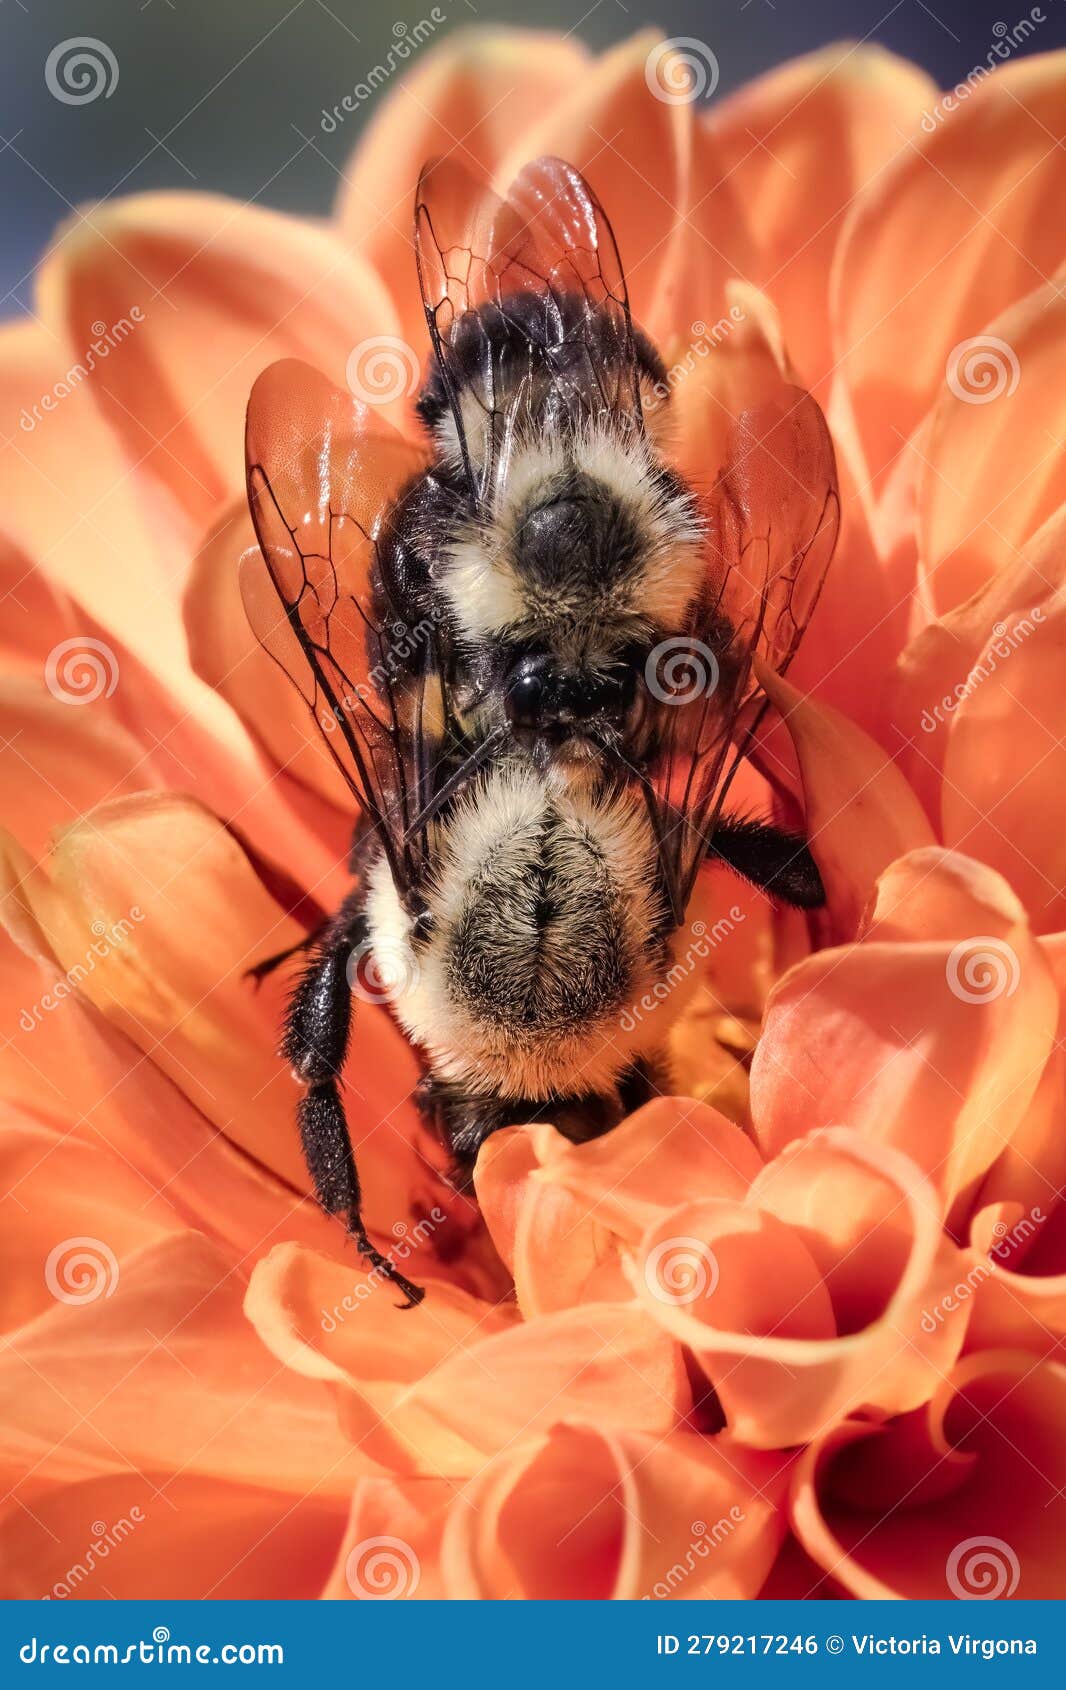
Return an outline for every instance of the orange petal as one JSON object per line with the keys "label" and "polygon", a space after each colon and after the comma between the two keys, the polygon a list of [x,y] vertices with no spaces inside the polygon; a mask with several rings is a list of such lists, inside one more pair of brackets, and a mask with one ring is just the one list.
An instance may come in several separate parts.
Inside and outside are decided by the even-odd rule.
{"label": "orange petal", "polygon": [[763,1164],[757,1152],[742,1130],[712,1108],[688,1099],[659,1098],[633,1113],[610,1133],[576,1146],[550,1129],[537,1139],[542,1169],[538,1182],[562,1185],[583,1203],[587,1213],[628,1243],[635,1243],[644,1231],[676,1205],[679,1190],[691,1197],[742,1198]]}
{"label": "orange petal", "polygon": [[828,284],[832,260],[846,211],[900,149],[901,135],[915,129],[924,106],[936,99],[935,84],[914,66],[875,46],[835,43],[756,79],[712,109],[705,122],[739,203],[746,208],[755,259],[750,278],[769,293],[781,312],[785,335],[807,386],[822,382],[832,367],[828,320]]}
{"label": "orange petal", "polygon": [[100,1600],[197,1599],[310,1599],[319,1596],[346,1518],[342,1499],[312,1495],[295,1503],[291,1494],[267,1488],[157,1472],[112,1474],[32,1495],[24,1505],[13,1496],[0,1516],[0,1553],[5,1569],[3,1595],[7,1598],[66,1600],[75,1597]]}
{"label": "orange petal", "polygon": [[46,320],[63,324],[76,347],[91,344],[93,322],[136,318],[118,346],[90,372],[86,384],[141,474],[171,498],[164,508],[189,540],[211,520],[219,503],[243,487],[242,428],[248,393],[257,373],[280,356],[304,357],[341,382],[352,347],[366,336],[395,335],[398,324],[385,289],[373,272],[325,228],[218,196],[180,192],[106,201],[60,238],[38,273],[40,309]]}
{"label": "orange petal", "polygon": [[[422,165],[439,156],[456,156],[463,166],[489,180],[505,149],[585,72],[586,54],[575,38],[533,31],[491,28],[462,30],[417,60],[374,111],[346,171],[336,210],[341,232],[354,249],[387,282],[399,313],[402,335],[420,355],[429,350],[411,243],[415,190]],[[319,126],[333,135],[348,115],[342,106],[324,110]]]}
{"label": "orange petal", "polygon": [[1020,551],[965,602],[925,627],[899,655],[890,708],[893,731],[906,740],[899,758],[915,790],[921,796],[930,815],[939,817],[941,781],[952,721],[962,699],[986,678],[975,666],[988,642],[997,641],[997,666],[1006,650],[1028,638],[1035,608],[1046,617],[1048,602],[1066,580],[1066,508],[1064,504],[1021,546]]}
{"label": "orange petal", "polygon": [[1058,814],[1066,771],[1066,718],[1060,682],[1066,642],[1066,604],[1055,594],[1029,612],[996,627],[979,655],[952,721],[944,762],[942,810],[945,843],[981,858],[1004,875],[1028,908],[1036,932],[1047,932],[1066,927],[1066,839],[1047,819]]}
{"label": "orange petal", "polygon": [[795,1471],[792,1506],[793,1528],[810,1557],[849,1595],[865,1598],[994,1599],[1052,1598],[1061,1590],[1065,1469],[1060,1428],[1066,1399],[1066,1370],[1052,1362],[1034,1365],[1031,1354],[986,1350],[961,1362],[927,1409],[879,1428],[855,1424],[839,1428],[812,1446]]}
{"label": "orange petal", "polygon": [[1061,282],[1050,281],[982,327],[971,348],[949,360],[947,377],[933,412],[919,492],[920,555],[929,598],[941,610],[955,608],[1013,562],[1020,549],[1066,498],[1060,441],[1066,426],[1066,387],[1061,350],[1066,329],[1066,303]]}
{"label": "orange petal", "polygon": [[948,1201],[984,1173],[1018,1129],[1036,1089],[1053,1042],[1057,1015],[1056,989],[1020,904],[998,874],[956,854],[927,849],[904,856],[883,875],[863,942],[816,954],[790,971],[773,992],[752,1072],[752,1108],[757,1140],[769,1156],[814,1127],[845,1123],[876,1142],[904,1150],[932,1177]]}
{"label": "orange petal", "polygon": [[[331,1403],[313,1384],[277,1367],[240,1314],[242,1289],[235,1260],[196,1233],[182,1233],[120,1258],[99,1238],[100,1272],[83,1269],[72,1291],[8,1344],[0,1357],[0,1392],[5,1430],[3,1458],[10,1480],[68,1484],[130,1469],[158,1475],[160,1484],[181,1471],[303,1496],[317,1486],[325,1495],[344,1496],[361,1464],[340,1437]],[[56,1265],[57,1284],[66,1287],[63,1262]]]}
{"label": "orange petal", "polygon": [[1020,58],[970,86],[945,116],[945,100],[928,111],[895,158],[856,203],[842,236],[833,276],[834,349],[854,404],[869,476],[879,477],[941,391],[946,366],[961,342],[982,333],[1000,312],[1054,274],[1062,258],[1060,234],[1045,208],[1061,200],[1065,165],[1059,141],[1064,136],[1063,95],[1066,53]]}
{"label": "orange petal", "polygon": [[752,1455],[724,1436],[713,1440],[682,1434],[656,1441],[637,1432],[564,1422],[487,1464],[449,1506],[438,1553],[445,1591],[452,1598],[537,1599],[743,1598],[756,1595],[781,1541],[782,1526],[774,1504],[785,1472],[780,1462]]}
{"label": "orange petal", "polygon": [[[94,619],[151,656],[160,673],[183,667],[180,631],[171,617],[160,615],[160,603],[169,601],[168,567],[176,561],[140,509],[135,475],[96,408],[83,365],[93,335],[71,342],[60,327],[32,321],[0,327],[0,386],[6,415],[4,527],[27,557],[37,560],[49,582],[76,595]],[[5,606],[8,617],[14,615],[18,596]],[[119,306],[119,318],[128,313],[131,297]],[[57,628],[44,652],[62,636]],[[86,632],[77,626],[61,633]]]}
{"label": "orange petal", "polygon": [[[159,795],[115,802],[67,830],[50,861],[50,878],[39,872],[22,879],[18,897],[43,927],[64,971],[83,965],[94,921],[121,937],[79,982],[87,998],[157,1066],[226,1137],[302,1193],[308,1186],[294,1123],[296,1090],[275,1050],[286,992],[275,975],[257,993],[244,973],[254,962],[302,936],[265,890],[232,835],[199,806],[180,798]],[[370,1005],[358,1020],[345,1088],[373,1223],[387,1227],[407,1217],[418,1189],[428,1197],[436,1184],[413,1148],[412,1058],[399,1034],[383,1014]]]}
{"label": "orange petal", "polygon": [[258,546],[245,496],[223,511],[194,557],[183,606],[190,660],[195,671],[233,706],[255,740],[260,741],[273,764],[350,814],[354,801],[326,749],[321,729],[302,703],[290,681],[256,639],[246,615],[239,586],[239,564],[246,550]]}
{"label": "orange petal", "polygon": [[[504,192],[527,161],[548,154],[562,157],[586,175],[606,211],[617,240],[627,280],[634,318],[662,332],[662,322],[651,323],[657,299],[661,309],[660,276],[674,255],[671,244],[680,208],[688,204],[693,115],[691,102],[673,103],[654,97],[649,81],[662,54],[661,36],[647,29],[605,53],[573,80],[564,96],[539,114],[530,125],[515,134],[509,151],[497,165],[494,186]],[[697,242],[689,261],[710,252],[705,242]],[[660,66],[660,74],[669,74],[668,66]]]}
{"label": "orange petal", "polygon": [[965,1331],[965,1311],[936,1317],[960,1255],[943,1241],[937,1193],[909,1158],[864,1142],[858,1135],[840,1127],[810,1134],[769,1165],[754,1182],[744,1204],[689,1204],[669,1215],[640,1243],[633,1280],[644,1303],[695,1355],[714,1386],[732,1431],[746,1443],[765,1448],[800,1444],[855,1411],[901,1413],[927,1400],[959,1351]]}
{"label": "orange petal", "polygon": [[929,822],[895,763],[870,737],[831,707],[806,696],[762,664],[758,674],[770,698],[783,717],[797,750],[803,778],[807,838],[826,887],[832,935],[839,940],[853,937],[879,876],[898,855],[936,842]]}
{"label": "orange petal", "polygon": [[113,718],[104,699],[79,695],[68,683],[80,658],[90,688],[102,691],[110,674],[117,678],[105,651],[95,650],[94,642],[76,638],[60,660],[61,674],[52,669],[48,687],[41,677],[34,680],[0,679],[0,713],[3,723],[3,739],[0,745],[0,776],[12,797],[17,794],[17,816],[21,841],[34,857],[42,854],[54,829],[70,824],[96,804],[140,791],[150,783],[141,746]]}

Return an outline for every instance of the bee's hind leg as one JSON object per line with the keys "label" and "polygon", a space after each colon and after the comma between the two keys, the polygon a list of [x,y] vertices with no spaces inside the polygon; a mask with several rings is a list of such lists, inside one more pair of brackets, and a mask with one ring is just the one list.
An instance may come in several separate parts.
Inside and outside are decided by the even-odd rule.
{"label": "bee's hind leg", "polygon": [[292,1065],[296,1076],[307,1088],[297,1110],[303,1150],[318,1202],[328,1214],[344,1214],[349,1234],[361,1255],[406,1297],[405,1308],[421,1302],[425,1292],[407,1280],[369,1240],[362,1216],[362,1196],[351,1137],[339,1091],[339,1078],[348,1049],[351,1027],[351,995],[346,968],[352,951],[366,941],[367,927],[359,906],[359,894],[352,894],[323,932],[292,996],[282,1052]]}

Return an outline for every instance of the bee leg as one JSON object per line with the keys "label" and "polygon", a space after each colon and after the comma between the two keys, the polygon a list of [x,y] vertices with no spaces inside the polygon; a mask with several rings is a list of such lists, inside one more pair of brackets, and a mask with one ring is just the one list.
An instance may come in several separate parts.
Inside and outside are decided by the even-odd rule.
{"label": "bee leg", "polygon": [[742,877],[778,901],[804,909],[821,907],[825,902],[825,892],[817,866],[805,840],[799,835],[788,833],[760,820],[722,817],[715,826],[708,854],[724,862]]}
{"label": "bee leg", "polygon": [[406,1308],[421,1302],[425,1291],[409,1282],[369,1240],[362,1217],[362,1196],[351,1137],[339,1091],[339,1078],[348,1048],[351,1024],[351,996],[346,969],[351,951],[366,940],[366,923],[353,898],[346,901],[326,931],[302,975],[292,998],[282,1051],[307,1089],[297,1109],[302,1146],[318,1202],[328,1214],[345,1214],[348,1232],[360,1254],[404,1295]]}

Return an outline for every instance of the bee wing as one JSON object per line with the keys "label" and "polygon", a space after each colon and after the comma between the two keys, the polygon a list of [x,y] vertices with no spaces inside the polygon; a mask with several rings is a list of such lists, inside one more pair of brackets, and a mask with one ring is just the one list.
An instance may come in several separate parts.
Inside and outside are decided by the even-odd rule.
{"label": "bee wing", "polygon": [[415,869],[404,842],[411,811],[418,806],[413,751],[418,725],[409,719],[421,706],[396,695],[396,629],[378,545],[385,517],[396,495],[424,464],[424,454],[314,369],[295,359],[270,365],[254,384],[247,413],[246,458],[249,505],[259,545],[241,558],[240,583],[245,612],[261,645],[288,675],[317,722],[327,748],[368,822],[378,830],[399,884],[408,884]]}
{"label": "bee wing", "polygon": [[[558,158],[545,157],[526,165],[502,199],[448,157],[425,166],[416,194],[415,241],[421,293],[432,342],[471,483],[477,488],[491,453],[469,437],[472,425],[491,445],[502,417],[499,340],[488,332],[493,319],[509,327],[511,376],[524,342],[544,363],[558,392],[587,402],[590,394],[638,427],[642,418],[638,366],[627,290],[613,230],[592,189],[577,170]],[[474,417],[468,406],[473,396],[482,415]]]}
{"label": "bee wing", "polygon": [[760,665],[785,673],[813,613],[836,542],[839,523],[839,498],[833,445],[822,411],[811,395],[779,375],[728,420],[722,470],[703,501],[707,536],[707,583],[675,661],[679,695],[696,684],[699,698],[670,725],[660,786],[663,804],[673,816],[669,867],[683,908],[739,761],[750,747],[768,701],[757,672]]}

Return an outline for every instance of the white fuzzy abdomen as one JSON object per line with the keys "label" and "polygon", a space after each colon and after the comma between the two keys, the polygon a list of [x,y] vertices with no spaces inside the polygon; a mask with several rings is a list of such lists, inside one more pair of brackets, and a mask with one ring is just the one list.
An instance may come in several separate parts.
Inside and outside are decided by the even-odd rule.
{"label": "white fuzzy abdomen", "polygon": [[437,872],[428,896],[433,928],[428,942],[412,944],[411,929],[383,860],[371,871],[367,909],[371,941],[383,978],[397,983],[390,995],[395,1013],[411,1038],[424,1049],[434,1073],[477,1092],[527,1099],[601,1091],[666,1031],[660,1019],[652,1028],[626,1014],[627,1007],[650,989],[669,964],[653,837],[640,799],[629,795],[596,796],[550,789],[527,768],[514,763],[492,772],[462,801],[437,838]]}

